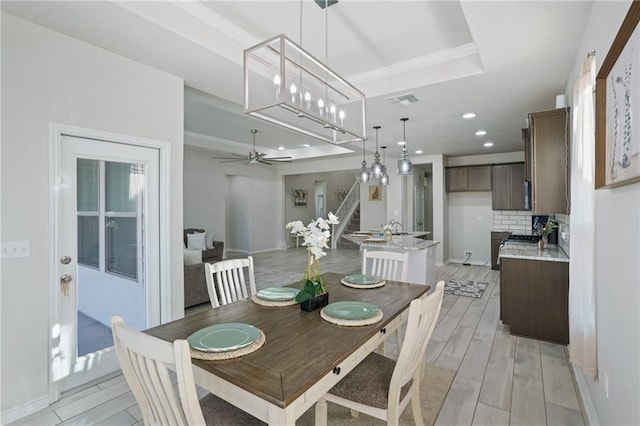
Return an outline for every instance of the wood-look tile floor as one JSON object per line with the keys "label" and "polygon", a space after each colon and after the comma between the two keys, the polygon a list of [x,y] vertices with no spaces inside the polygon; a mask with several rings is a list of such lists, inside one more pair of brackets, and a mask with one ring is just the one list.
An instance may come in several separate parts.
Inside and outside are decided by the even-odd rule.
{"label": "wood-look tile floor", "polygon": [[[445,294],[438,324],[427,349],[427,361],[456,371],[457,373],[435,425],[449,426],[456,425],[585,425],[565,347],[526,338],[511,336],[507,326],[500,325],[498,271],[493,271],[487,266],[464,266],[457,263],[437,268],[437,280],[454,278],[474,280],[489,283],[482,298],[478,299]],[[140,411],[121,374],[115,373],[108,377],[65,393],[61,399],[46,409],[22,419],[14,424],[43,425],[77,425],[81,424],[116,425],[142,424]],[[254,265],[284,272],[302,272],[306,258],[305,250],[300,248],[254,254]],[[357,250],[338,250],[331,251],[321,262],[322,270],[349,274],[360,270],[360,256]],[[387,347],[391,356],[397,355],[397,347],[390,341]],[[207,309],[206,305],[187,311]]]}

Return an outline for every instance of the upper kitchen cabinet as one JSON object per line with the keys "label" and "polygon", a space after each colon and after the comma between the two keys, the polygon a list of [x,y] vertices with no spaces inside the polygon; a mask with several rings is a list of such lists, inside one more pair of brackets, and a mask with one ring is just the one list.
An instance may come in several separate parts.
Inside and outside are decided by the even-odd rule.
{"label": "upper kitchen cabinet", "polygon": [[[530,176],[531,188],[532,212],[539,214],[551,214],[555,213],[568,214],[570,200],[568,179],[570,175],[569,164],[570,130],[569,107],[529,114],[529,132],[525,132],[525,147],[529,152],[525,152],[526,168],[525,176]],[[527,133],[530,139],[526,139]]]}
{"label": "upper kitchen cabinet", "polygon": [[514,163],[510,164],[501,164],[492,166],[492,210],[525,210],[525,193],[524,189],[525,177],[525,168],[524,163]]}
{"label": "upper kitchen cabinet", "polygon": [[491,191],[492,187],[491,174],[491,166],[487,165],[481,166],[447,167],[446,169],[446,186],[447,192],[485,191]]}

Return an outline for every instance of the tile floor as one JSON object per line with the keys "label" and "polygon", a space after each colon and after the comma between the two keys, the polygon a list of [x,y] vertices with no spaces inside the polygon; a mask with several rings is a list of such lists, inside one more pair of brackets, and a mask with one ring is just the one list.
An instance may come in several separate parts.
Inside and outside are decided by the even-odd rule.
{"label": "tile floor", "polygon": [[[437,268],[437,280],[453,278],[474,280],[490,284],[481,299],[450,295],[445,295],[439,321],[427,350],[427,361],[455,370],[457,373],[435,425],[449,426],[454,425],[585,425],[565,347],[526,338],[511,336],[507,326],[500,325],[498,273],[485,266],[449,265]],[[24,418],[14,424],[37,425],[77,425],[81,424],[114,425],[142,424],[140,411],[123,378],[118,372],[108,377],[65,393],[60,400],[44,410]],[[283,272],[301,272],[306,258],[305,249],[294,249],[261,253],[253,255],[255,265]],[[322,270],[348,274],[359,271],[360,259],[358,250],[340,250],[331,251],[321,262]],[[397,348],[390,341],[388,350],[397,354]],[[209,309],[206,304],[189,310]]]}

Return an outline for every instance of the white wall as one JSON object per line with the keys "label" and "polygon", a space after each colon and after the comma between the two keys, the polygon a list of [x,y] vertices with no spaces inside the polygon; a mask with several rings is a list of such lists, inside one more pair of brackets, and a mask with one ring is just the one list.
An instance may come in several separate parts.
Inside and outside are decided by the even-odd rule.
{"label": "white wall", "polygon": [[[446,193],[447,202],[445,212],[447,220],[446,237],[448,244],[448,249],[445,253],[445,259],[454,262],[461,262],[466,259],[465,252],[469,250],[473,252],[470,260],[472,264],[483,264],[490,261],[490,233],[493,228],[492,193],[484,191],[480,192],[456,192]],[[446,166],[460,166],[490,164],[495,164],[524,161],[524,151],[516,152],[453,157],[446,158]]]}
{"label": "white wall", "polygon": [[1,313],[2,370],[1,405],[3,420],[41,408],[48,403],[49,336],[49,290],[56,280],[49,275],[49,211],[50,203],[48,130],[51,122],[165,141],[171,143],[171,253],[171,275],[174,316],[183,315],[181,244],[182,214],[183,83],[180,79],[3,13],[2,18],[2,152],[1,164],[2,241],[27,240],[31,242],[31,256],[26,258],[2,260]]}
{"label": "white wall", "polygon": [[[601,379],[606,373],[609,383],[609,397],[605,397],[603,380],[597,382],[586,378],[589,395],[595,407],[600,425],[640,425],[640,325],[640,215],[640,182],[613,189],[596,190],[596,266],[596,322],[598,346],[598,368]],[[599,69],[629,8],[630,1],[594,3],[583,37],[581,48],[577,51],[573,71],[566,90],[571,103],[572,88],[587,52],[596,50],[596,68]],[[572,237],[581,230],[571,226]],[[579,285],[571,281],[570,285]]]}
{"label": "white wall", "polygon": [[[215,231],[215,240],[226,241],[226,195],[228,190],[227,176],[245,176],[248,183],[248,212],[251,216],[249,222],[251,227],[248,251],[252,253],[276,249],[284,247],[283,193],[282,180],[277,171],[277,166],[268,166],[240,163],[222,163],[211,158],[212,154],[205,153],[200,150],[186,148],[184,152],[184,227],[197,227]],[[228,247],[225,242],[225,252]]]}
{"label": "white wall", "polygon": [[461,263],[466,259],[465,252],[469,251],[473,252],[468,263],[483,265],[491,260],[490,245],[490,235],[493,225],[493,217],[491,192],[484,191],[480,192],[457,192],[449,193],[448,200],[449,242],[449,261]]}

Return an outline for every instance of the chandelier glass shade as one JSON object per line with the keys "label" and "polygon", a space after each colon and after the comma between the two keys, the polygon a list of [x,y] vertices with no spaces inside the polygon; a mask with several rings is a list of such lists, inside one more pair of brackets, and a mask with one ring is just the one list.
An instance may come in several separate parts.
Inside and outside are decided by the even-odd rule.
{"label": "chandelier glass shade", "polygon": [[408,118],[402,118],[399,120],[403,121],[403,139],[402,144],[403,146],[401,156],[397,163],[398,171],[398,175],[405,176],[410,175],[412,171],[412,163],[408,156],[408,153],[406,141],[406,121],[408,121]]}
{"label": "chandelier glass shade", "polygon": [[383,154],[383,158],[382,175],[379,179],[380,183],[381,184],[385,186],[389,185],[389,176],[387,172],[387,167],[383,164],[386,162],[386,158],[385,151],[387,147],[386,146],[382,146]]}
{"label": "chandelier glass shade", "polygon": [[253,116],[329,143],[338,144],[366,140],[365,119],[365,95],[293,41],[282,34],[244,50],[244,112]]}
{"label": "chandelier glass shade", "polygon": [[380,155],[378,151],[378,131],[382,126],[374,126],[376,134],[376,150],[374,156],[374,161],[371,166],[371,173],[373,178],[379,179],[382,177],[384,164],[380,160]]}
{"label": "chandelier glass shade", "polygon": [[359,182],[365,184],[369,182],[371,175],[371,174],[368,168],[367,169],[367,164],[365,158],[365,142],[364,140],[362,141],[363,147],[363,157],[362,166],[359,172],[358,177]]}

